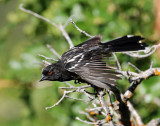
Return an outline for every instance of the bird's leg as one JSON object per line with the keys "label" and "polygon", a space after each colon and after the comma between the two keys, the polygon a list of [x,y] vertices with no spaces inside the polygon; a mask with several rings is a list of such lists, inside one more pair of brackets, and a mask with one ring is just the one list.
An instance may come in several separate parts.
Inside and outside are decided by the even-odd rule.
{"label": "bird's leg", "polygon": [[76,84],[78,83],[76,78],[74,81],[75,85]]}
{"label": "bird's leg", "polygon": [[99,93],[99,88],[95,87],[94,88],[94,92],[97,92],[95,94],[95,98],[98,97]]}
{"label": "bird's leg", "polygon": [[[100,91],[103,90],[102,88],[94,87],[94,91],[96,92],[96,98],[98,96]],[[103,97],[105,94],[107,93],[103,93]]]}
{"label": "bird's leg", "polygon": [[98,91],[95,90],[98,89],[98,88],[93,85],[92,85],[88,83],[87,84],[91,85],[92,88],[93,86],[94,92],[92,93],[85,90],[86,93],[90,94],[95,96],[96,99],[98,96]]}

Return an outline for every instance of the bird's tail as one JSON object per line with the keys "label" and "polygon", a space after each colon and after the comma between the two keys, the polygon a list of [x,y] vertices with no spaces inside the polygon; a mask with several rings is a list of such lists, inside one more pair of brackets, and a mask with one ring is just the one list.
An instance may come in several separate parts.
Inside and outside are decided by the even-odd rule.
{"label": "bird's tail", "polygon": [[142,43],[141,40],[145,39],[140,36],[136,36],[128,35],[127,36],[121,37],[110,41],[105,43],[103,43],[103,49],[108,49],[105,51],[109,50],[107,51],[116,52],[120,52],[129,51],[133,51],[144,50],[147,45],[146,43]]}

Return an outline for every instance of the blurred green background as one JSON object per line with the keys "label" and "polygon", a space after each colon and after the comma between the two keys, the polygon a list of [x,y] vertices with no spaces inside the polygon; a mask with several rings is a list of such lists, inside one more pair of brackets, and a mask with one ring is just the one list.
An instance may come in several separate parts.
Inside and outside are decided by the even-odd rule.
{"label": "blurred green background", "polygon": [[[29,9],[45,17],[58,24],[61,23],[65,23],[73,13],[76,17],[73,19],[80,28],[92,35],[96,35],[99,34],[103,36],[103,41],[105,41],[128,34],[141,35],[145,37],[148,44],[153,46],[160,37],[155,31],[155,18],[156,20],[155,7],[156,1],[148,0],[134,0],[130,1],[126,0],[92,0],[88,1],[84,0],[0,0],[0,126],[58,126],[56,125],[64,126],[75,126],[86,125],[81,122],[75,120],[75,117],[79,115],[78,111],[83,110],[86,106],[83,102],[66,99],[56,107],[50,110],[45,110],[45,106],[50,106],[58,101],[63,94],[63,90],[58,89],[59,86],[65,86],[65,84],[56,82],[38,82],[41,74],[41,70],[42,58],[37,55],[42,54],[47,56],[56,58],[51,53],[46,47],[47,43],[52,45],[59,54],[63,54],[69,47],[69,46],[59,30],[51,25],[31,15],[24,13],[18,9],[20,3],[23,3],[25,8]],[[131,101],[141,116],[145,124],[153,118],[160,117],[160,110],[155,99],[160,97],[160,77],[154,77],[146,80],[138,87],[134,96]],[[125,55],[117,54],[124,71],[130,69],[134,71],[133,68],[128,67],[127,62],[131,62],[142,70],[148,69],[152,60],[154,67],[160,67],[160,57],[158,57],[158,51],[153,55],[144,59],[140,59],[132,58]],[[72,40],[75,45],[84,41],[88,38],[78,32],[70,22],[66,29]],[[119,87],[123,93],[127,88],[129,84],[127,80],[124,79],[120,81]],[[83,97],[82,95],[74,94],[74,97]],[[84,116],[81,116],[84,120]]]}

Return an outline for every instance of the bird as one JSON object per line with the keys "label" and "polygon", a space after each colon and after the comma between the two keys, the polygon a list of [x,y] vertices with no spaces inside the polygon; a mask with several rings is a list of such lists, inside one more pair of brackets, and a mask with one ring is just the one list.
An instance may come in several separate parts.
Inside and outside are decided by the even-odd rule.
{"label": "bird", "polygon": [[124,36],[111,40],[107,42],[103,42],[101,41],[102,37],[99,35],[97,35],[93,37],[78,45],[71,48],[63,54],[59,60],[55,63],[53,63],[49,65],[42,69],[42,75],[40,81],[48,80],[49,81],[58,81],[62,82],[67,81],[74,80],[75,83],[86,83],[94,87],[104,89],[110,89],[110,86],[115,86],[119,83],[116,81],[121,79],[121,73],[117,72],[117,64],[113,56],[114,51],[115,52],[127,52],[132,51],[132,52],[141,50],[145,50],[145,49],[148,45],[142,41],[144,38],[140,36],[128,35]]}

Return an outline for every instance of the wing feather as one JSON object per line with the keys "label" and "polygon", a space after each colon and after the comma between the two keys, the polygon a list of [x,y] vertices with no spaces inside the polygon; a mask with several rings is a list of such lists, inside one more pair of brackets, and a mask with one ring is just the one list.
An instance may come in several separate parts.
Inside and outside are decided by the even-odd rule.
{"label": "wing feather", "polygon": [[112,57],[111,58],[111,54],[103,55],[104,54],[99,54],[97,55],[92,55],[92,57],[88,57],[88,58],[85,56],[84,55],[80,62],[78,61],[79,64],[78,65],[76,64],[73,68],[73,66],[70,68],[65,68],[71,72],[73,72],[80,76],[82,79],[95,86],[102,88],[108,88],[108,84],[115,85],[119,84],[115,81],[121,79],[119,76],[120,76],[120,74],[114,71],[117,69],[116,64]]}

